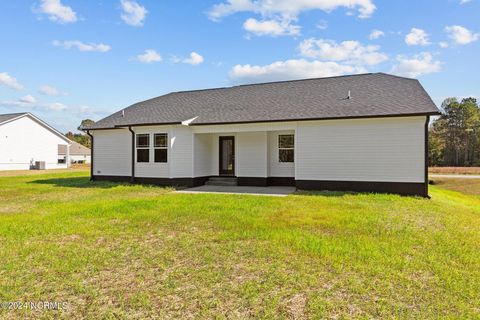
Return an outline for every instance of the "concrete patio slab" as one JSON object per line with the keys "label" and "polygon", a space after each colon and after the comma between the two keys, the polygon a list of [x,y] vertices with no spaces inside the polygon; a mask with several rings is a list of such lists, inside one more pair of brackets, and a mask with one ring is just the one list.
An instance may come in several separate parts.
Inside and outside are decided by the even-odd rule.
{"label": "concrete patio slab", "polygon": [[293,187],[276,186],[264,187],[240,186],[219,186],[206,185],[182,190],[174,191],[177,193],[198,194],[196,193],[210,193],[233,194],[249,195],[270,196],[275,196],[284,197],[295,192],[297,188]]}

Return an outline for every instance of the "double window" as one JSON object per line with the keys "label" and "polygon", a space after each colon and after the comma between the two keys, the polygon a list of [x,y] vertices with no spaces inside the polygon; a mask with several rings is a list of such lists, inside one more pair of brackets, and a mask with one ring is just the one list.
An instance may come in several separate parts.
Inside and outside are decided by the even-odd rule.
{"label": "double window", "polygon": [[[164,163],[168,162],[168,133],[159,133],[153,135],[154,141],[153,145],[154,161],[156,163]],[[136,134],[136,157],[138,163],[150,163],[150,134]]]}
{"label": "double window", "polygon": [[293,133],[288,135],[279,135],[278,138],[279,160],[279,162],[284,163],[293,163],[294,161],[294,137]]}

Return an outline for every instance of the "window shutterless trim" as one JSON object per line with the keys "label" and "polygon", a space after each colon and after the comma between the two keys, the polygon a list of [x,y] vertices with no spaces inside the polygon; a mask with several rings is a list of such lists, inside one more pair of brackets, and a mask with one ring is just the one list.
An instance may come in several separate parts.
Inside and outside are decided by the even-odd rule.
{"label": "window shutterless trim", "polygon": [[[280,134],[279,133],[277,143],[278,141],[278,162],[281,163],[294,163],[295,153],[295,139],[294,134]],[[292,161],[282,161],[280,156],[280,152],[283,150],[292,150],[293,152],[293,157]],[[280,143],[281,137],[285,137],[285,136],[289,137],[291,136],[293,140],[292,145],[294,146],[292,147],[281,147]]]}
{"label": "window shutterless trim", "polygon": [[[150,134],[146,133],[148,134],[141,133],[143,134],[136,134],[136,138],[135,142],[136,152],[135,151],[136,157],[136,163],[150,163]],[[147,161],[139,161],[138,156],[138,154],[140,150],[146,150],[148,155],[148,157]],[[139,138],[143,138],[146,137],[147,139],[147,143],[145,144],[139,145]]]}
{"label": "window shutterless trim", "polygon": [[[154,139],[153,143],[154,147],[154,163],[168,163],[168,144],[169,146],[168,139],[168,133],[156,133],[153,135]],[[157,150],[165,150],[165,161],[160,161],[164,159],[159,159],[158,162],[156,157],[157,153]],[[164,138],[164,144],[158,144],[157,146],[157,137],[159,136],[163,136]]]}

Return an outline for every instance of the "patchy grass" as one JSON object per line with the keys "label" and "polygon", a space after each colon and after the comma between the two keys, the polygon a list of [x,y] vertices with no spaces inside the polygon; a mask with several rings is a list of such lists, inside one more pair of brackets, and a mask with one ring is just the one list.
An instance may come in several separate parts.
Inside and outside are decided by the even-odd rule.
{"label": "patchy grass", "polygon": [[440,185],[431,187],[432,200],[391,195],[330,193],[304,193],[281,198],[239,195],[175,194],[164,188],[89,181],[85,171],[0,178],[0,301],[54,301],[67,302],[66,310],[0,310],[0,317],[11,318],[289,318],[480,318],[480,198],[445,189]]}
{"label": "patchy grass", "polygon": [[480,167],[430,167],[429,169],[429,173],[436,174],[468,174],[479,175],[480,173]]}
{"label": "patchy grass", "polygon": [[56,173],[54,174],[63,173],[69,173],[76,172],[80,173],[81,172],[86,173],[84,172],[89,172],[90,168],[90,166],[86,165],[73,165],[71,168],[67,169],[62,169],[40,170],[18,170],[4,171],[0,171],[0,177],[26,176],[33,175],[42,175]]}

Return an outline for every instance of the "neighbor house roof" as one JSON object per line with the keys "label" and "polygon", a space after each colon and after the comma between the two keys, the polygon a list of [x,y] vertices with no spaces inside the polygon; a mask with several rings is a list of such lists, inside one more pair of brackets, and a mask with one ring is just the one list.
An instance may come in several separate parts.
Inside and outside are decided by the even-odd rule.
{"label": "neighbor house roof", "polygon": [[380,73],[356,75],[244,85],[225,88],[211,89],[171,93],[135,104],[113,114],[84,129],[100,129],[139,125],[160,124],[175,124],[186,123],[190,125],[224,124],[281,121],[291,121],[371,117],[425,115],[438,115],[439,111],[418,80]]}
{"label": "neighbor house roof", "polygon": [[54,134],[58,136],[62,139],[67,143],[71,143],[71,141],[64,135],[59,131],[31,113],[27,112],[22,113],[2,114],[0,114],[0,126],[6,124],[10,122],[15,121],[24,117],[28,117],[35,121],[42,126],[53,133]]}
{"label": "neighbor house roof", "polygon": [[9,121],[20,117],[29,114],[27,113],[14,113],[10,114],[0,114],[0,125],[2,125],[4,123],[9,122]]}
{"label": "neighbor house roof", "polygon": [[[82,156],[87,155],[91,155],[91,150],[88,148],[74,141],[72,141],[70,146],[69,153],[71,155],[80,155]],[[58,154],[61,155],[66,155],[67,147],[66,145],[58,145]]]}

